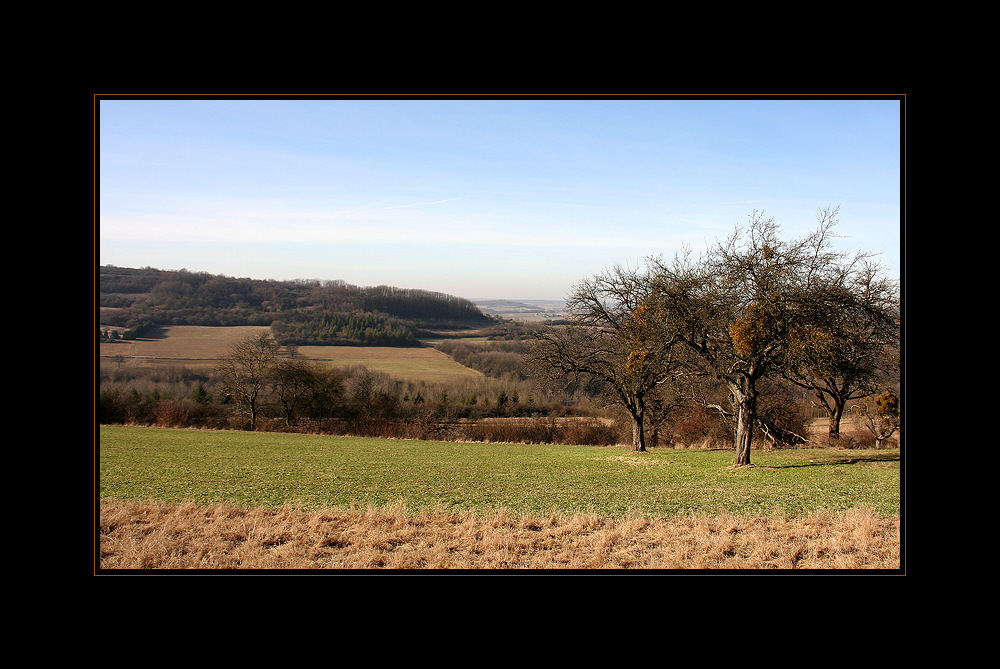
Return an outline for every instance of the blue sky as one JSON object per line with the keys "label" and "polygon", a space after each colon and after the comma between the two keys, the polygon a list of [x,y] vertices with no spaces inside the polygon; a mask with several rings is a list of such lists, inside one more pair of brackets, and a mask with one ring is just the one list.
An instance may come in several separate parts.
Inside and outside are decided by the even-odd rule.
{"label": "blue sky", "polygon": [[877,252],[890,277],[900,277],[900,101],[884,100],[104,100],[99,101],[100,175],[99,264],[198,271],[259,279],[340,279],[362,286],[382,284],[439,291],[468,298],[563,299],[577,282],[615,264],[637,266],[654,253],[669,257],[685,243],[696,251],[731,232],[753,209],[764,210],[792,238],[815,228],[817,209],[840,205],[839,248]]}

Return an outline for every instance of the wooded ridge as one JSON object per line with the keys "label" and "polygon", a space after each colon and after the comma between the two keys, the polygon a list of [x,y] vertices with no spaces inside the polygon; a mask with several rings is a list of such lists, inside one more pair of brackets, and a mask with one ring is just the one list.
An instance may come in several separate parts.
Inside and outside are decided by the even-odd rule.
{"label": "wooded ridge", "polygon": [[456,329],[480,327],[494,323],[494,319],[484,314],[469,300],[437,292],[388,286],[360,287],[341,281],[299,280],[285,281],[238,278],[184,270],[133,269],[108,265],[99,267],[98,288],[101,326],[126,327],[130,336],[143,336],[163,325],[231,326],[242,325],[270,325],[281,344],[349,344],[414,346],[423,329]]}

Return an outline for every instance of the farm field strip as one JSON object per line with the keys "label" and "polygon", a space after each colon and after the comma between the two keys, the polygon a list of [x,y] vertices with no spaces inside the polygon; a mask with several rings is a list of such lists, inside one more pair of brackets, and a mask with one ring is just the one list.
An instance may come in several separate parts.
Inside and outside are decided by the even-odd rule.
{"label": "farm field strip", "polygon": [[[163,338],[99,344],[99,354],[105,366],[119,364],[115,356],[122,356],[120,364],[124,366],[157,366],[182,364],[199,368],[213,367],[232,344],[249,335],[269,331],[269,327],[259,326],[215,327],[199,326],[173,326],[165,328]],[[435,382],[456,378],[482,378],[484,374],[458,363],[442,352],[431,348],[366,347],[343,346],[300,346],[298,351],[300,358],[341,367],[360,365],[404,380]]]}
{"label": "farm field strip", "polygon": [[270,328],[266,326],[244,326],[222,327],[196,326],[172,326],[164,328],[164,338],[145,338],[121,342],[100,344],[100,353],[101,357],[119,355],[164,358],[203,359],[217,359],[224,355],[229,346],[245,337],[263,332],[269,332]]}
{"label": "farm field strip", "polygon": [[482,373],[460,364],[441,351],[431,348],[354,347],[350,346],[298,346],[298,351],[305,359],[324,361],[340,367],[359,365],[397,377],[408,380],[443,381],[453,378],[484,378]]}

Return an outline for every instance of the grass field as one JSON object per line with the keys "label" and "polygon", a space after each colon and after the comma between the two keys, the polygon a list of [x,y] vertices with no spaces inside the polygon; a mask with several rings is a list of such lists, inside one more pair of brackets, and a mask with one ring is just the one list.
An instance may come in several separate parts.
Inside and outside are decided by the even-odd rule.
{"label": "grass field", "polygon": [[[252,334],[271,331],[269,327],[246,326],[226,327],[173,326],[164,328],[164,337],[114,343],[101,343],[99,349],[102,365],[114,368],[118,363],[113,357],[122,356],[121,365],[139,367],[171,365],[181,365],[195,369],[213,367],[233,343]],[[302,346],[297,349],[302,359],[317,361],[339,367],[358,365],[407,381],[439,382],[457,378],[483,378],[482,373],[459,364],[442,352],[431,348],[368,347],[339,346]]]}
{"label": "grass field", "polygon": [[290,505],[307,510],[404,504],[412,510],[436,508],[454,511],[483,511],[500,508],[534,514],[557,512],[620,516],[631,513],[662,517],[686,513],[798,516],[822,510],[838,511],[863,506],[881,515],[899,515],[900,467],[898,450],[862,451],[796,449],[754,453],[755,468],[731,470],[732,452],[655,450],[639,456],[619,447],[453,443],[309,435],[101,426],[100,431],[100,498],[107,499],[226,505],[277,509]]}
{"label": "grass field", "polygon": [[95,545],[100,570],[206,569],[225,570],[420,570],[424,569],[503,570],[877,570],[900,574],[902,549],[899,495],[899,451],[790,450],[756,453],[754,469],[728,469],[732,452],[657,450],[641,456],[613,447],[471,444],[264,433],[100,427],[99,532]]}

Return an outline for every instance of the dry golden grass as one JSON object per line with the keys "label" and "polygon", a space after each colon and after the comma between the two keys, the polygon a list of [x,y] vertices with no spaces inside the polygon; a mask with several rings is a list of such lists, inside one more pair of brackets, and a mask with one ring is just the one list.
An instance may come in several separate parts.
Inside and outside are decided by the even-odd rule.
{"label": "dry golden grass", "polygon": [[802,518],[745,518],[728,515],[663,518],[609,518],[583,514],[530,517],[501,510],[483,514],[436,511],[411,512],[402,506],[383,509],[354,509],[311,513],[294,509],[274,510],[102,501],[100,507],[100,569],[248,569],[263,570],[356,569],[361,570],[464,569],[471,570],[526,569],[600,570],[605,569],[790,569],[900,569],[900,518],[881,517],[863,509],[817,514]]}
{"label": "dry golden grass", "polygon": [[444,353],[432,348],[366,347],[343,346],[302,346],[297,348],[300,356],[310,360],[324,361],[338,367],[346,367],[360,365],[372,370],[386,373],[393,377],[411,381],[440,382],[465,378],[485,378],[482,373],[460,364]]}
{"label": "dry golden grass", "polygon": [[209,327],[205,326],[173,326],[164,328],[164,338],[142,339],[113,343],[103,343],[99,345],[100,357],[106,362],[114,356],[124,356],[123,366],[142,366],[172,364],[193,367],[210,367],[215,365],[233,343],[253,334],[271,331],[268,326]]}
{"label": "dry golden grass", "polygon": [[[114,356],[122,356],[121,367],[149,367],[169,365],[181,365],[195,369],[211,368],[225,355],[232,344],[252,334],[271,331],[267,326],[210,327],[206,326],[172,326],[164,328],[163,338],[99,344],[101,362],[111,370],[119,366]],[[408,381],[440,382],[458,378],[483,378],[483,374],[458,363],[442,352],[432,348],[420,348],[337,346],[302,346],[297,349],[300,358],[329,364],[338,367],[360,365]]]}

